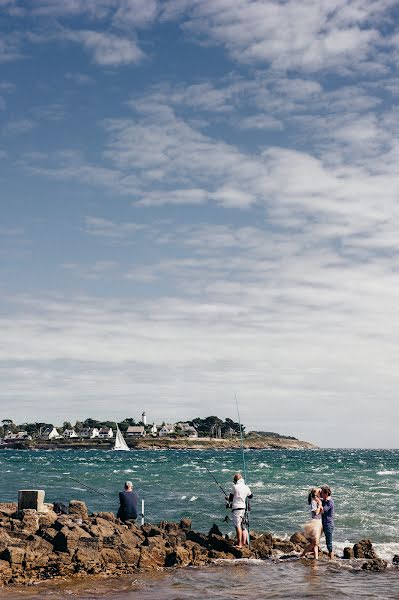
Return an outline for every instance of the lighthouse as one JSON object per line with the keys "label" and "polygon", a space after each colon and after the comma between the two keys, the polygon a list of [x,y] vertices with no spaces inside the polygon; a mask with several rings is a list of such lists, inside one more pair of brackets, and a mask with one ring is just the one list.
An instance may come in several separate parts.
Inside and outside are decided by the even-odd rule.
{"label": "lighthouse", "polygon": [[148,425],[147,424],[146,414],[144,411],[142,414],[142,419],[141,419],[144,426]]}

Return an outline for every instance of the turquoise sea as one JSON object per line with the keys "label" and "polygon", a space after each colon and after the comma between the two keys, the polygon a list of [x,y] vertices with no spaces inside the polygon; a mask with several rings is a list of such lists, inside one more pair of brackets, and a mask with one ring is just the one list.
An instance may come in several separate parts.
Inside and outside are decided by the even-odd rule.
{"label": "turquoise sea", "polygon": [[[208,531],[215,522],[224,533],[233,533],[232,523],[223,523],[226,514],[223,494],[210,475],[207,468],[226,491],[230,490],[232,475],[243,468],[242,451],[234,450],[217,451],[167,450],[133,451],[129,453],[106,451],[27,451],[5,450],[0,453],[0,501],[16,501],[18,489],[40,488],[45,490],[47,502],[75,499],[85,500],[90,511],[116,511],[118,493],[126,479],[131,479],[144,500],[146,521],[177,520],[184,516],[192,518],[194,530]],[[248,450],[244,452],[248,482],[254,494],[251,513],[251,528],[285,537],[300,529],[307,518],[307,491],[310,486],[328,483],[333,490],[336,508],[335,548],[338,556],[344,547],[366,537],[372,539],[379,555],[389,560],[399,552],[398,498],[399,492],[399,450],[374,450],[325,449],[321,450]],[[211,597],[220,598],[302,598],[322,596],[326,598],[399,598],[399,570],[393,567],[384,573],[370,574],[360,572],[356,566],[340,562],[314,564],[274,561],[237,561],[201,569],[188,569],[100,582],[81,582],[71,587],[45,584],[41,587],[18,592],[18,597],[7,591],[7,597],[35,598],[40,596],[95,598],[106,596],[126,600],[136,598],[163,598],[174,599]]]}

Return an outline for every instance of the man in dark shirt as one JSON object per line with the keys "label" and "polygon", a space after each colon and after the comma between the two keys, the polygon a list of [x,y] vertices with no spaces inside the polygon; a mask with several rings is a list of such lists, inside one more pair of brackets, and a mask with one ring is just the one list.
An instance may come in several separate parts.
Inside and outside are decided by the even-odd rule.
{"label": "man in dark shirt", "polygon": [[332,543],[334,527],[334,502],[331,496],[331,490],[329,486],[325,485],[321,489],[322,505],[323,509],[322,516],[322,520],[323,530],[325,535],[327,547],[330,559],[334,558],[333,547]]}
{"label": "man in dark shirt", "polygon": [[119,497],[120,505],[116,516],[124,522],[128,520],[135,520],[138,515],[138,498],[137,494],[133,489],[133,485],[131,481],[126,481],[124,487],[124,491],[119,492]]}

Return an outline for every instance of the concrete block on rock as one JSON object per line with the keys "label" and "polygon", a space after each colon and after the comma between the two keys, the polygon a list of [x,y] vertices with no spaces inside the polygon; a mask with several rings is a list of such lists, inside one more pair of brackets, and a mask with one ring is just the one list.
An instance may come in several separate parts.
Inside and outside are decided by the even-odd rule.
{"label": "concrete block on rock", "polygon": [[47,508],[44,504],[45,490],[19,490],[18,495],[18,511],[21,511],[25,509],[33,509],[39,512],[47,512]]}

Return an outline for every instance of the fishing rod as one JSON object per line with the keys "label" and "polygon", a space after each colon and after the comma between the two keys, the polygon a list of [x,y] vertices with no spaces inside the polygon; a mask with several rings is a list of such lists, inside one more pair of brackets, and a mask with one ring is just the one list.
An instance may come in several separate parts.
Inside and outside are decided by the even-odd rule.
{"label": "fishing rod", "polygon": [[243,434],[240,416],[238,402],[237,396],[235,393],[235,396],[237,412],[238,419],[240,431],[240,437],[241,445],[242,457],[243,465],[244,477],[245,481],[247,479],[247,475],[245,458],[244,451],[243,438]]}
{"label": "fishing rod", "polygon": [[[238,401],[236,393],[235,395],[237,413],[240,430],[241,449],[242,455],[243,466],[244,478],[245,482],[247,479],[247,472],[244,452],[243,435],[242,426],[240,417]],[[246,498],[245,503],[246,509],[245,507],[245,512],[244,517],[247,528],[248,536],[248,546],[250,546],[249,520],[249,515],[250,507],[248,498]]]}
{"label": "fishing rod", "polygon": [[109,495],[104,494],[96,489],[87,485],[79,480],[76,479],[70,476],[68,476],[71,480],[76,482],[90,490],[95,492],[100,495],[106,498],[111,498],[111,496]]}
{"label": "fishing rod", "polygon": [[216,484],[223,493],[225,497],[228,497],[228,495],[220,484],[215,477],[211,472],[206,466],[207,465],[203,464],[204,468],[208,471],[209,474],[215,482]]}

